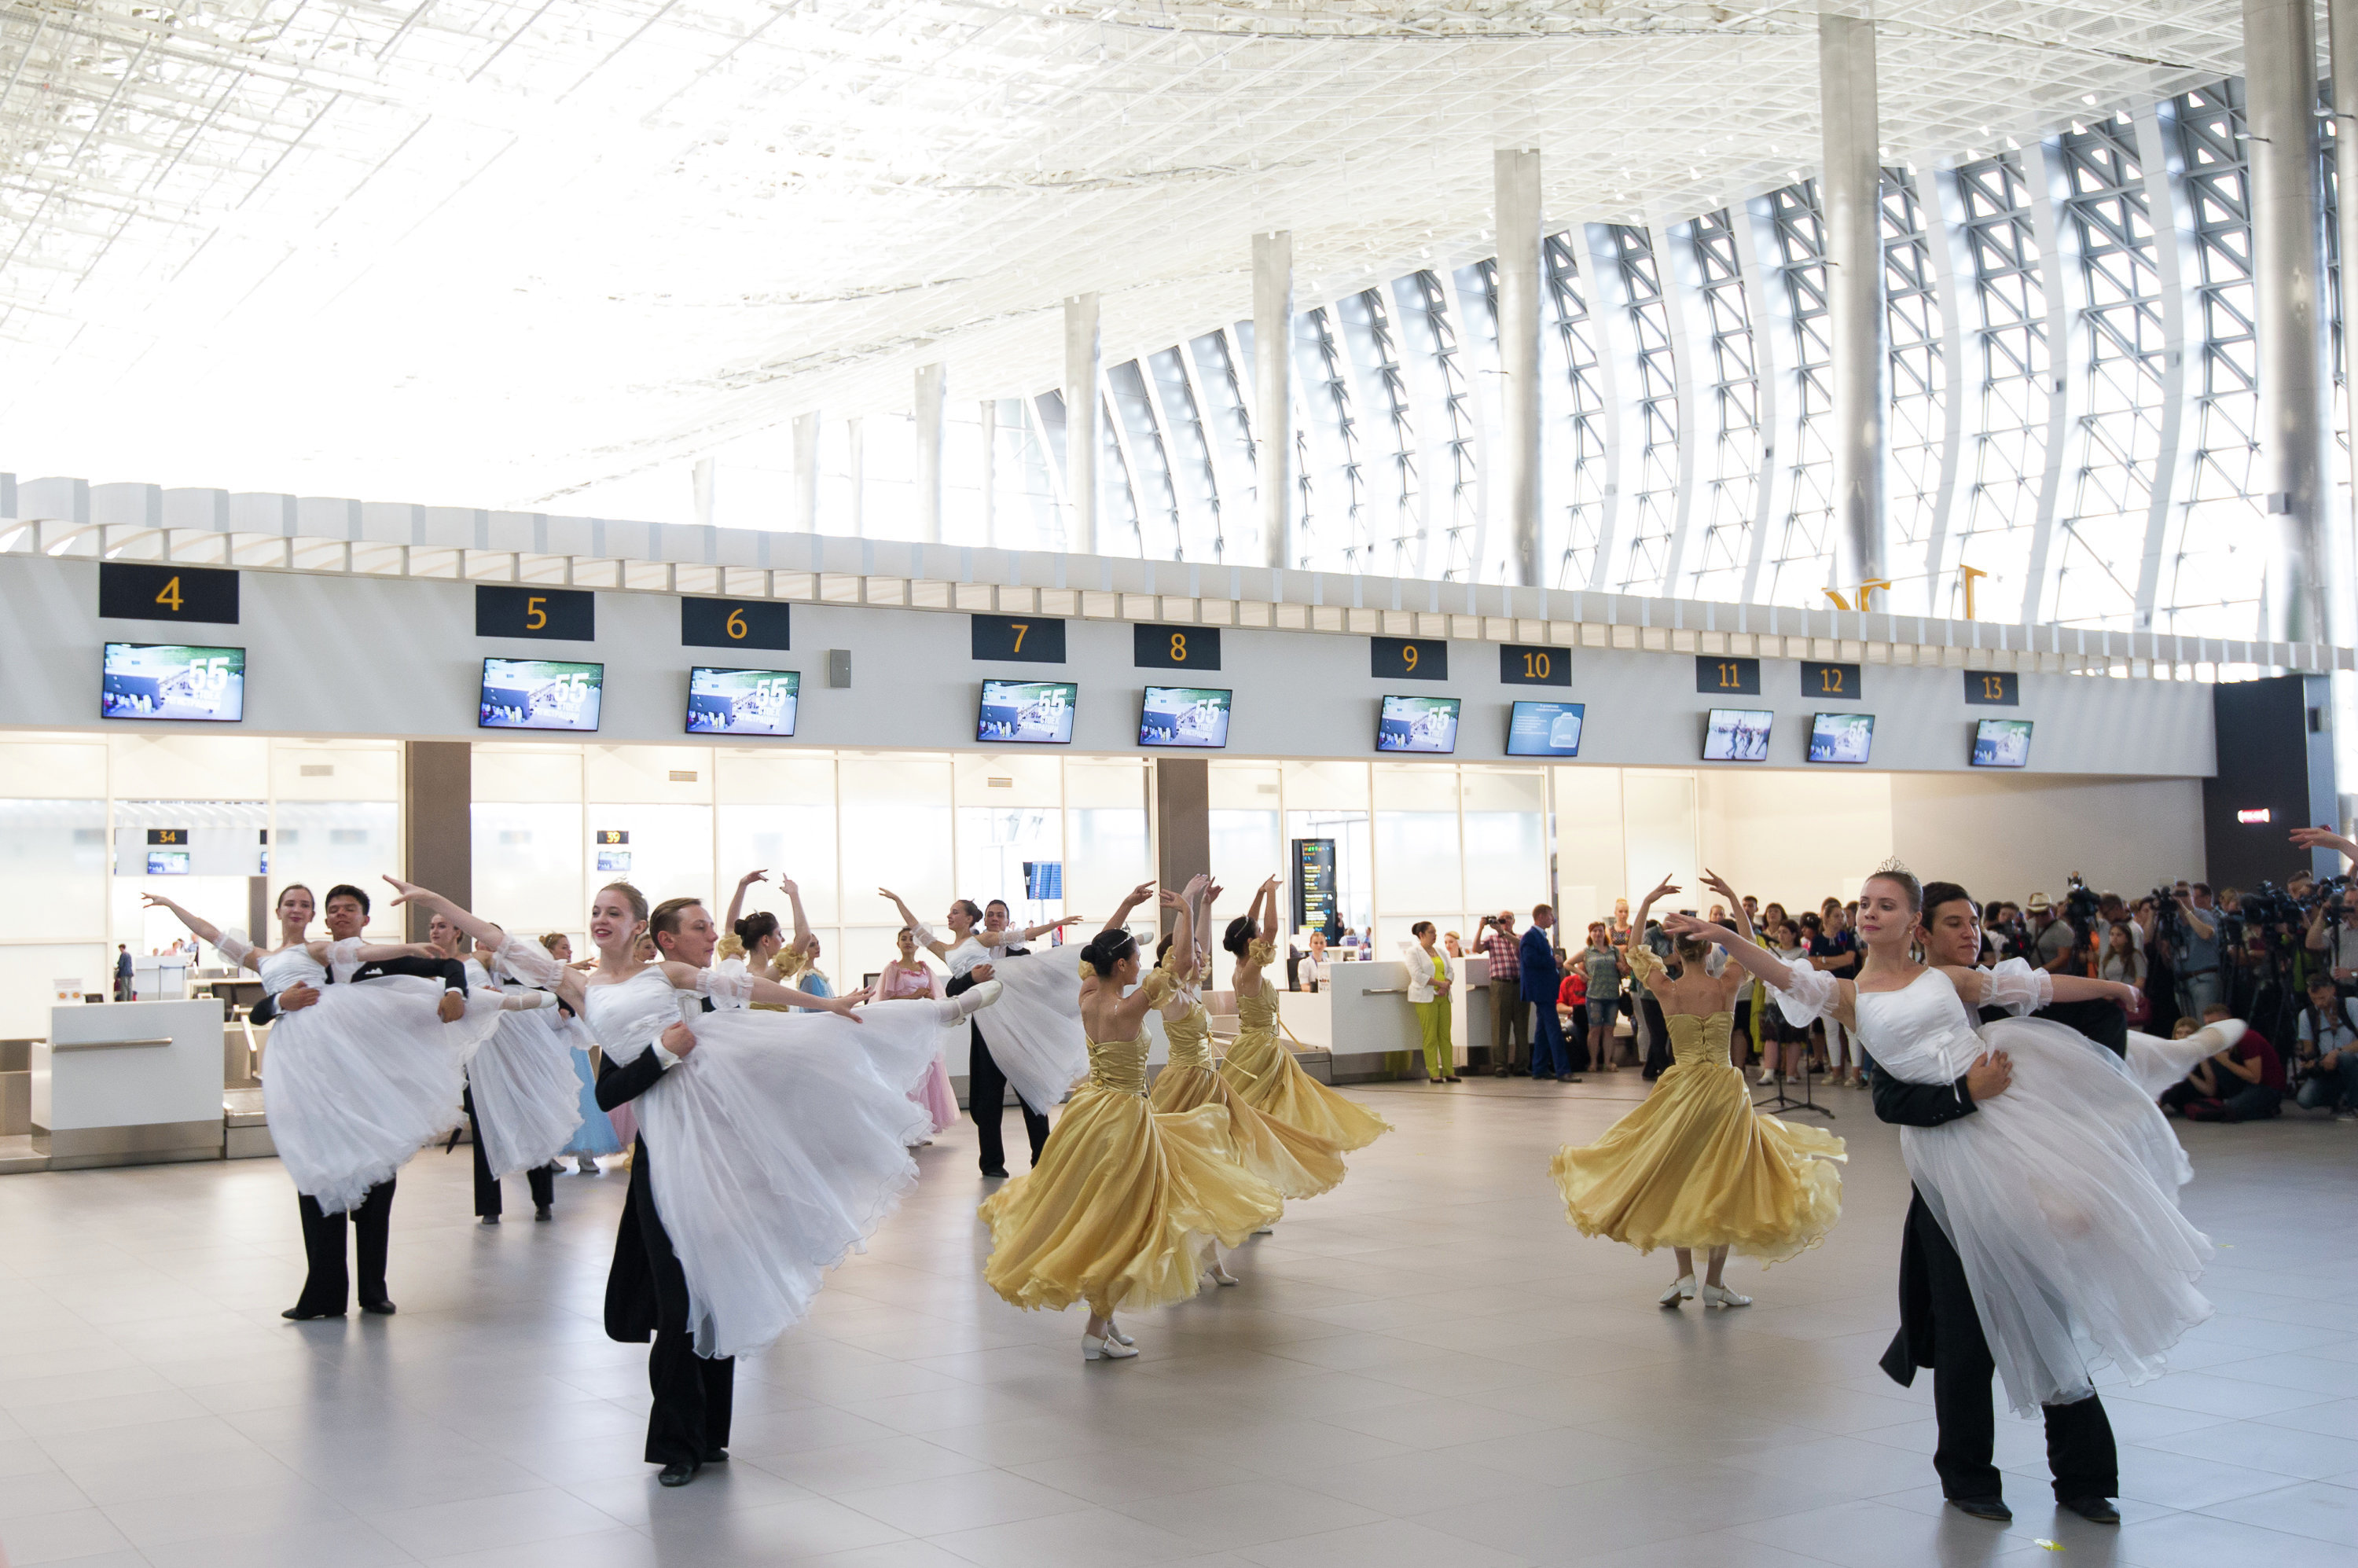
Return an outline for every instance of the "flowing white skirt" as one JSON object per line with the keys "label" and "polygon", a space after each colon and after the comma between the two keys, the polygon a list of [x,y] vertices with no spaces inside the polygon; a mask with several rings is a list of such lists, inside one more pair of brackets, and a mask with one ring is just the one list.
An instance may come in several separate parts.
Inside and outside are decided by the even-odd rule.
{"label": "flowing white skirt", "polygon": [[993,977],[1004,986],[1000,1000],[973,1016],[996,1065],[1024,1102],[1042,1115],[1062,1101],[1088,1069],[1087,1044],[1080,1021],[1077,949],[1053,948],[990,960]]}
{"label": "flowing white skirt", "polygon": [[416,977],[394,978],[322,987],[318,1003],[281,1015],[270,1029],[263,1071],[265,1114],[278,1156],[300,1193],[314,1198],[323,1212],[334,1215],[359,1206],[371,1187],[388,1179],[425,1144],[460,1125],[462,1070],[467,1059],[499,1023],[496,993],[471,993],[467,1017],[448,1026],[438,1020],[440,984]]}
{"label": "flowing white skirt", "polygon": [[566,1149],[582,1122],[579,1084],[574,1066],[574,1025],[554,1008],[504,1013],[494,1034],[477,1052],[468,1065],[468,1076],[487,1163],[496,1178],[546,1166]]}
{"label": "flowing white skirt", "polygon": [[759,1351],[806,1314],[827,1271],[865,1242],[918,1177],[907,1148],[932,1131],[931,1115],[907,1096],[925,1078],[940,1044],[940,1004],[927,999],[875,1003],[859,1010],[860,1023],[829,1014],[724,1009],[692,1019],[697,1048],[634,1102],[648,1147],[655,1206],[686,1275],[697,1354],[718,1358]]}
{"label": "flowing white skirt", "polygon": [[[2179,1212],[2178,1191],[2192,1172],[2173,1131],[2130,1065],[2063,1025],[2034,1019],[2006,1019],[1977,1031],[1985,1048],[2008,1053],[2014,1072],[2006,1092],[1979,1104],[1976,1113],[1936,1128],[1902,1128],[1902,1147],[1917,1188],[1958,1250],[2009,1406],[2018,1413],[2088,1397],[2093,1368],[2111,1364],[2133,1385],[2161,1375],[2168,1350],[2214,1310],[2194,1287],[2213,1252],[2210,1241]],[[2140,1035],[2132,1044],[2146,1071],[2162,1070],[2155,1049],[2173,1044]]]}

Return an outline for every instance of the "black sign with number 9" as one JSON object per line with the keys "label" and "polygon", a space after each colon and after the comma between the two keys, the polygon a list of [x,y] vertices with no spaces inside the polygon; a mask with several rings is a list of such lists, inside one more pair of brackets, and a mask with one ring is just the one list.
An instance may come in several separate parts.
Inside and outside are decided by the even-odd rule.
{"label": "black sign with number 9", "polygon": [[777,601],[694,598],[681,599],[681,639],[683,646],[759,649],[790,651],[790,604]]}
{"label": "black sign with number 9", "polygon": [[1500,681],[1504,684],[1539,685],[1568,687],[1570,684],[1570,663],[1565,650],[1547,647],[1514,645],[1500,646]]}
{"label": "black sign with number 9", "polygon": [[1963,671],[1965,703],[1977,706],[2019,706],[2018,676],[2015,672]]}
{"label": "black sign with number 9", "polygon": [[1134,667],[1186,670],[1218,671],[1221,667],[1220,633],[1218,628],[1141,623],[1133,628]]}
{"label": "black sign with number 9", "polygon": [[1695,658],[1696,689],[1699,693],[1717,695],[1758,695],[1761,692],[1759,661],[1756,658],[1735,658],[1719,655],[1699,654]]}
{"label": "black sign with number 9", "polygon": [[1448,643],[1444,640],[1371,637],[1371,677],[1444,681],[1448,678]]}

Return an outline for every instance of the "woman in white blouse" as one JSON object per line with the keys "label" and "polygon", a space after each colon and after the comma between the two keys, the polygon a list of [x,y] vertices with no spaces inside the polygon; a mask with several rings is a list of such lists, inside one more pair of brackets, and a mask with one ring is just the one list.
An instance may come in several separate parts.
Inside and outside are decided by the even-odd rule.
{"label": "woman in white blouse", "polygon": [[1329,978],[1329,955],[1323,929],[1314,929],[1309,935],[1309,949],[1301,958],[1298,968],[1298,983],[1301,989],[1313,992],[1322,990]]}
{"label": "woman in white blouse", "polygon": [[1457,975],[1450,956],[1435,946],[1435,928],[1430,921],[1419,921],[1411,930],[1416,943],[1405,949],[1409,999],[1420,1020],[1428,1083],[1457,1082],[1451,1035],[1451,991]]}

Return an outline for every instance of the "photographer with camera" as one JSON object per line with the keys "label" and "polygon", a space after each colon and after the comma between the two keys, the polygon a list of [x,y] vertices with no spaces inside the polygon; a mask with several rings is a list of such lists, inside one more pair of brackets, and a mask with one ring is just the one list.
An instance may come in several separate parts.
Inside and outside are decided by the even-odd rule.
{"label": "photographer with camera", "polygon": [[2223,914],[2212,905],[2212,890],[2208,882],[2195,882],[2182,890],[2170,890],[2169,902],[2163,905],[2163,929],[2174,928],[2175,944],[2170,950],[2176,975],[2180,1015],[2201,1020],[2206,1008],[2223,1002],[2225,994],[2218,925]]}
{"label": "photographer with camera", "polygon": [[2303,1108],[2332,1108],[2338,1120],[2358,1117],[2358,1002],[2340,994],[2332,975],[2319,970],[2309,975],[2306,988],[2307,1000],[2297,1025],[2294,1067],[2297,1101]]}
{"label": "photographer with camera", "polygon": [[2324,961],[2332,980],[2342,987],[2358,983],[2358,929],[2353,929],[2347,900],[2347,878],[2334,878],[2322,886],[2331,891],[2313,906],[2303,943],[2309,953],[2326,955]]}

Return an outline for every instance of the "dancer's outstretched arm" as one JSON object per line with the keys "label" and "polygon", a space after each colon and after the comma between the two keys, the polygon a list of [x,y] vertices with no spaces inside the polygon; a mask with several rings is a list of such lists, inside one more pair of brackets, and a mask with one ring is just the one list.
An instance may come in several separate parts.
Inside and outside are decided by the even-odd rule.
{"label": "dancer's outstretched arm", "polygon": [[1148,881],[1140,884],[1129,893],[1100,928],[1109,932],[1125,927],[1130,914],[1139,905],[1146,903],[1154,896],[1154,883]]}
{"label": "dancer's outstretched arm", "polygon": [[765,870],[757,869],[745,873],[737,884],[720,926],[724,934],[733,932],[741,914],[746,896],[752,884],[765,880],[767,874]]}
{"label": "dancer's outstretched arm", "polygon": [[[168,911],[200,941],[222,951],[222,935],[216,926],[192,914],[178,903],[159,894],[142,892],[143,907],[162,907]],[[258,969],[259,951],[249,944],[247,950],[238,955],[233,962],[242,967]]]}
{"label": "dancer's outstretched arm", "polygon": [[[1273,941],[1276,935],[1276,892],[1279,879],[1271,875],[1258,890],[1248,913],[1254,928],[1253,941]],[[1232,986],[1240,992],[1257,990],[1262,966],[1250,957],[1249,941],[1248,954],[1237,959],[1232,969]]]}
{"label": "dancer's outstretched arm", "polygon": [[806,918],[804,906],[799,895],[799,884],[790,878],[781,877],[778,886],[789,900],[794,929],[792,941],[785,950],[796,954],[807,953],[814,944],[815,938]]}
{"label": "dancer's outstretched arm", "polygon": [[1787,963],[1734,930],[1674,912],[1662,917],[1663,928],[1674,935],[1690,935],[1717,944],[1729,953],[1731,960],[1781,991],[1792,989],[1794,970]]}
{"label": "dancer's outstretched arm", "polygon": [[[904,925],[919,935],[920,945],[946,961],[949,946],[932,934],[931,927],[917,918],[900,896],[888,889],[879,888],[879,893],[893,903]],[[973,934],[979,938],[981,934],[979,929]]]}
{"label": "dancer's outstretched arm", "polygon": [[547,957],[535,943],[520,944],[514,953],[505,952],[509,937],[503,928],[463,909],[443,894],[388,875],[383,879],[395,889],[395,907],[413,904],[438,911],[452,924],[492,954],[506,958],[512,968],[539,984],[547,986],[579,1014],[585,1003],[583,974]]}
{"label": "dancer's outstretched arm", "polygon": [[2289,839],[2297,846],[2305,849],[2331,848],[2354,861],[2358,861],[2358,840],[2335,833],[2325,827],[2304,827],[2292,829]]}
{"label": "dancer's outstretched arm", "polygon": [[716,995],[724,984],[739,988],[749,1001],[827,1012],[860,1022],[853,1009],[857,1002],[866,1000],[866,990],[851,992],[842,997],[822,997],[798,990],[771,980],[745,974],[724,981],[711,972],[677,960],[665,960],[658,966],[676,989]]}

